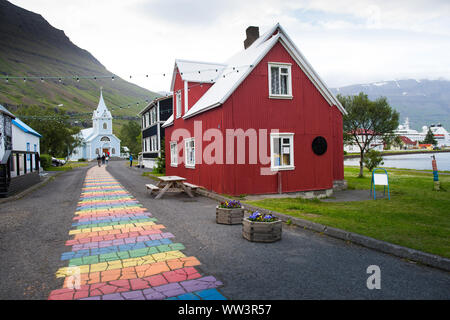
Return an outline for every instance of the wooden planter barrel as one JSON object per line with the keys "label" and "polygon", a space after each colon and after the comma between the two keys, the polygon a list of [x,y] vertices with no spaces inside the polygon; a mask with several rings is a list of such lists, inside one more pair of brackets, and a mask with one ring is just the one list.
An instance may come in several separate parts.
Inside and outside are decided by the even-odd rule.
{"label": "wooden planter barrel", "polygon": [[277,241],[281,239],[282,229],[282,221],[278,220],[273,222],[261,222],[251,221],[247,219],[249,218],[244,218],[242,222],[242,234],[244,238],[250,241],[255,242],[273,242]]}
{"label": "wooden planter barrel", "polygon": [[221,224],[230,224],[228,225],[237,224],[241,224],[244,214],[244,209],[243,207],[239,208],[220,208],[218,205],[216,208],[216,223]]}

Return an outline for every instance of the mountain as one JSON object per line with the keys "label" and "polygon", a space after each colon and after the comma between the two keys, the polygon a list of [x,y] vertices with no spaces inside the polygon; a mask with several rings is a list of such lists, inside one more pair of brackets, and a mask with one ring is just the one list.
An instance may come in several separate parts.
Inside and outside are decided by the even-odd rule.
{"label": "mountain", "polygon": [[331,89],[334,94],[349,95],[355,95],[364,92],[371,100],[381,96],[387,97],[390,105],[400,113],[400,122],[403,123],[404,119],[408,116],[412,128],[421,131],[422,126],[441,123],[447,130],[450,129],[450,81],[444,80],[421,80],[410,79],[406,80],[399,80],[379,82],[367,84],[359,84],[336,88]]}
{"label": "mountain", "polygon": [[[0,76],[9,76],[8,81],[0,79],[0,103],[14,112],[21,108],[34,105],[53,108],[56,112],[60,109],[72,114],[91,113],[97,106],[102,86],[104,99],[114,117],[123,119],[114,121],[115,132],[124,123],[124,119],[136,117],[138,112],[144,107],[145,100],[151,100],[160,95],[123,80],[109,71],[91,54],[87,51],[78,47],[65,35],[64,31],[54,28],[40,15],[16,6],[5,0],[0,0]],[[59,78],[40,80],[40,76],[53,76],[72,77],[59,82]],[[78,82],[75,78],[84,76],[94,77],[108,76],[108,78],[94,80],[82,79]],[[90,115],[73,117],[82,118],[84,126],[90,126]],[[38,79],[28,79],[25,83],[22,79],[13,79],[12,76],[34,76]],[[139,106],[135,103],[140,101]]]}

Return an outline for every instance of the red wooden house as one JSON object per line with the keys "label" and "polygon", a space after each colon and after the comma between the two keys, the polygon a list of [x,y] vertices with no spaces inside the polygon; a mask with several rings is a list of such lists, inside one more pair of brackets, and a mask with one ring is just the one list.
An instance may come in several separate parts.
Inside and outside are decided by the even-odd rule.
{"label": "red wooden house", "polygon": [[334,182],[343,181],[343,131],[342,116],[346,111],[306,60],[281,26],[277,24],[260,37],[258,27],[249,27],[244,45],[245,49],[224,63],[212,63],[175,60],[171,89],[174,94],[174,113],[164,124],[166,132],[166,174],[185,177],[189,182],[219,193],[232,195],[324,190],[332,190]]}

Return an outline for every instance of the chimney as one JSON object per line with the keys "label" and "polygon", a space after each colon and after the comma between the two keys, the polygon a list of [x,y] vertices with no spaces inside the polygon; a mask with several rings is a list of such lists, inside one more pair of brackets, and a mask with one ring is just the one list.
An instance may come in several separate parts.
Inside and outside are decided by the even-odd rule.
{"label": "chimney", "polygon": [[253,44],[254,41],[259,38],[259,27],[255,26],[249,26],[246,30],[246,35],[247,37],[244,42],[244,48],[246,49]]}

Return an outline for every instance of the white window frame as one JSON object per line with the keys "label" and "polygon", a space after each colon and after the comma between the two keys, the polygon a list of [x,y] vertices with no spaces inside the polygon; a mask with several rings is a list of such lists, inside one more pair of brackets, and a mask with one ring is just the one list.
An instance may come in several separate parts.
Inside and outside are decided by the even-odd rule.
{"label": "white window frame", "polygon": [[181,117],[182,109],[182,105],[181,90],[180,90],[176,92],[176,118],[180,118]]}
{"label": "white window frame", "polygon": [[[269,62],[268,65],[268,78],[269,96],[270,98],[285,99],[291,99],[293,98],[292,93],[292,66],[290,63],[274,62]],[[278,74],[280,86],[280,93],[273,93],[272,90],[272,73],[270,68],[275,67],[279,68],[279,72]],[[281,68],[286,68],[288,69],[287,80],[287,94],[281,94]]]}
{"label": "white window frame", "polygon": [[[184,149],[185,167],[188,168],[195,168],[195,139],[193,138],[188,138],[184,140]],[[193,151],[193,160],[192,162],[188,161],[190,151],[191,147],[189,146],[190,142],[194,142]]]}
{"label": "white window frame", "polygon": [[154,119],[153,123],[156,124],[157,122],[157,108],[155,105],[152,110],[153,112],[153,119]]}
{"label": "white window frame", "polygon": [[[293,170],[295,169],[294,158],[294,133],[271,133],[270,138],[271,171],[288,170]],[[287,139],[285,138],[289,139],[289,144],[290,164],[286,165],[287,164],[275,165],[274,140],[275,139]],[[281,150],[282,148],[282,153],[283,155],[283,150],[286,146],[285,147],[282,142]],[[283,159],[281,155],[280,160],[280,161]]]}
{"label": "white window frame", "polygon": [[176,141],[171,141],[170,144],[170,152],[171,156],[170,161],[170,165],[173,167],[177,167],[178,165],[178,145]]}
{"label": "white window frame", "polygon": [[148,112],[146,112],[145,115],[145,128],[149,127],[150,123],[150,116]]}
{"label": "white window frame", "polygon": [[154,135],[150,137],[150,141],[151,149],[152,152],[157,152],[158,150],[157,139],[157,135]]}
{"label": "white window frame", "polygon": [[146,138],[145,139],[145,152],[147,152],[151,151],[150,142],[150,138],[148,137]]}

